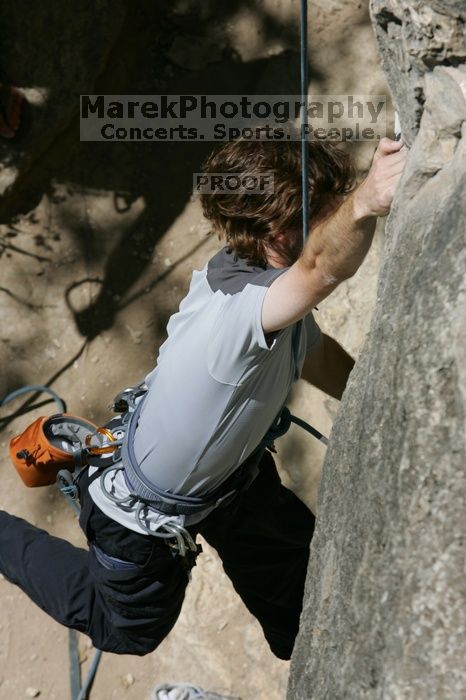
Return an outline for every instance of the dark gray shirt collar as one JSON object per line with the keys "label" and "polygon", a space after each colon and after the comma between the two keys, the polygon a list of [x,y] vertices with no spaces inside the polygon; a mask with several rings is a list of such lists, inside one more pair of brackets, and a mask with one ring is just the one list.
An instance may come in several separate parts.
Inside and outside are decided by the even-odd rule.
{"label": "dark gray shirt collar", "polygon": [[242,291],[247,284],[252,284],[260,286],[270,286],[274,279],[284,272],[287,268],[274,268],[268,264],[261,266],[252,265],[244,259],[239,257],[229,246],[225,246],[215,255],[210,260],[207,267],[207,280],[209,285],[213,292],[220,290],[225,294],[235,294]]}

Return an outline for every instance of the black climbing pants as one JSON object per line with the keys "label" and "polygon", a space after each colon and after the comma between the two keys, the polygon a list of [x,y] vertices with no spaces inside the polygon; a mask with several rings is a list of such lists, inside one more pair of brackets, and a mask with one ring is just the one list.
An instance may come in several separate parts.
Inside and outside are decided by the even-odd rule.
{"label": "black climbing pants", "polygon": [[[89,550],[79,548],[5,512],[0,511],[0,570],[8,580],[18,585],[39,606],[61,624],[88,634],[96,648],[109,652],[142,655],[154,650],[174,626],[180,612],[189,576],[186,568],[161,539],[133,532],[104,515],[87,493],[87,473],[80,478],[81,503],[80,524],[87,537]],[[214,512],[195,528],[218,552],[226,572],[247,607],[260,623],[273,654],[283,659],[290,658],[299,623],[310,542],[314,527],[314,516],[298,498],[281,484],[271,454],[265,451],[258,475],[247,491],[241,492],[231,504]]]}

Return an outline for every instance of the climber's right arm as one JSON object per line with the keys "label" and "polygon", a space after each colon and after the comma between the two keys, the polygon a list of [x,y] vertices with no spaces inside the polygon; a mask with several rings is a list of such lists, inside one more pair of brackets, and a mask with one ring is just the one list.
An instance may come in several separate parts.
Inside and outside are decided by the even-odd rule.
{"label": "climber's right arm", "polygon": [[265,295],[262,310],[262,325],[265,333],[276,331],[291,325],[311,311],[313,307],[325,298],[343,281],[355,274],[371,245],[377,217],[388,213],[406,158],[406,152],[401,143],[384,137],[380,142],[367,177],[338,207],[332,214],[312,229],[299,259],[272,283]]}

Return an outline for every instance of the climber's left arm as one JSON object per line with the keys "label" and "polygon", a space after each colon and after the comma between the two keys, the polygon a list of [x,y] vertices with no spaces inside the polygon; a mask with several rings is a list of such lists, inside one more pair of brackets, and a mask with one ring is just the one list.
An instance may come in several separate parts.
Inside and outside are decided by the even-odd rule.
{"label": "climber's left arm", "polygon": [[348,377],[354,365],[354,360],[342,347],[338,342],[326,334],[322,334],[322,338],[318,344],[306,358],[302,370],[301,377],[329,395],[340,400],[346,385]]}

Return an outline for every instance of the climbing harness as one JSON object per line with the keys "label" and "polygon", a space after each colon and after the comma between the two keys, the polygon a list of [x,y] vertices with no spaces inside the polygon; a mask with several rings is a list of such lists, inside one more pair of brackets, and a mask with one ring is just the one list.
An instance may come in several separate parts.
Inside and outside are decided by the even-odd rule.
{"label": "climbing harness", "polygon": [[[300,418],[292,415],[287,407],[283,407],[270,429],[247,460],[219,487],[205,496],[188,496],[164,491],[148,480],[139,467],[134,451],[134,438],[140,414],[144,403],[145,393],[141,393],[141,384],[136,387],[137,397],[133,396],[131,388],[124,390],[130,407],[122,417],[120,429],[124,426],[125,436],[121,441],[121,449],[115,454],[113,463],[106,463],[102,469],[100,483],[103,493],[121,509],[134,511],[139,526],[150,535],[166,539],[170,547],[183,558],[190,552],[195,554],[199,553],[199,547],[194,541],[187,528],[203,519],[216,508],[223,507],[232,501],[238,493],[248,488],[258,473],[258,465],[265,450],[275,451],[274,441],[288,431],[292,422],[306,430],[324,444],[328,443],[327,439],[318,431]],[[118,498],[106,483],[107,478],[118,471],[122,472],[129,493],[122,498]],[[158,516],[155,522],[147,523],[149,512]],[[119,406],[119,396],[113,404]]]}
{"label": "climbing harness", "polygon": [[[175,556],[185,557],[188,553],[199,553],[199,547],[193,539],[187,527],[201,521],[212,511],[231,502],[239,492],[249,487],[258,472],[258,465],[265,450],[275,451],[274,442],[288,431],[292,422],[304,429],[324,444],[328,442],[322,434],[303,420],[291,414],[287,407],[282,408],[269,430],[246,461],[215,490],[203,496],[188,496],[164,491],[148,480],[139,467],[134,452],[134,436],[147,391],[142,382],[119,393],[113,403],[113,409],[121,414],[101,428],[84,419],[64,413],[38,418],[19,435],[11,439],[9,448],[11,459],[26,486],[48,485],[56,480],[63,494],[76,500],[78,493],[77,480],[83,467],[92,465],[98,472],[92,479],[99,478],[102,491],[106,497],[123,510],[134,511],[136,520],[143,531],[166,541]],[[122,473],[128,492],[124,497],[117,497],[114,487],[107,484],[118,472]],[[3,399],[2,405],[19,396],[17,391]],[[34,384],[34,391],[41,388]]]}

